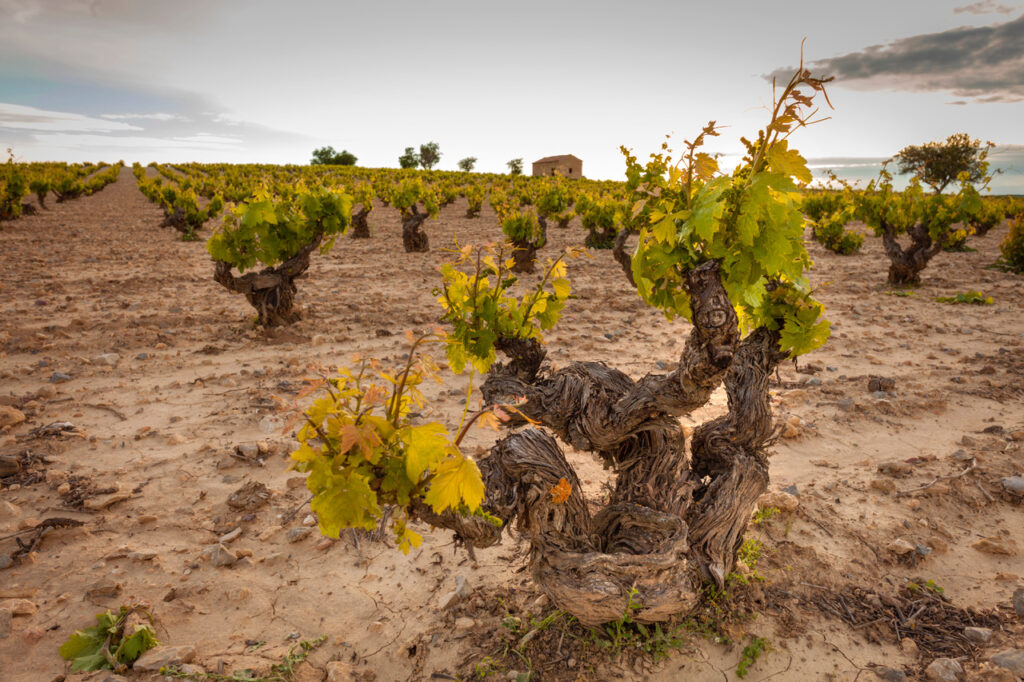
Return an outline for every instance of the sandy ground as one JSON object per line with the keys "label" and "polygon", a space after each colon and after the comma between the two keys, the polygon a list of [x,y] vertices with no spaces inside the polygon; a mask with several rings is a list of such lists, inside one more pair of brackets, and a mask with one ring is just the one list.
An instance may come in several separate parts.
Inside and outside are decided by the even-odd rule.
{"label": "sandy ground", "polygon": [[[328,636],[299,671],[299,679],[423,679],[469,678],[501,650],[503,617],[549,614],[527,576],[523,546],[510,539],[470,560],[444,532],[422,529],[426,541],[408,557],[369,536],[326,540],[310,529],[305,489],[287,465],[291,439],[281,433],[276,398],[290,403],[315,365],[334,367],[358,352],[396,363],[405,351],[404,330],[427,328],[439,312],[431,292],[454,234],[462,244],[494,240],[499,233],[492,213],[467,221],[460,201],[426,224],[432,251],[407,255],[402,249],[397,211],[379,208],[370,217],[373,239],[340,241],[328,256],[317,256],[298,294],[305,317],[290,329],[268,334],[253,329],[249,304],[215,284],[204,242],[178,242],[125,168],[119,181],[99,193],[0,225],[0,419],[25,422],[0,427],[0,455],[16,455],[25,467],[0,489],[0,537],[57,517],[83,522],[79,527],[49,529],[33,551],[0,572],[0,680],[55,680],[67,670],[56,649],[76,629],[91,625],[95,613],[133,601],[150,603],[162,642],[197,649],[193,664],[213,673],[270,666],[299,641]],[[800,506],[750,530],[765,547],[752,588],[738,599],[749,614],[730,625],[738,643],[722,644],[693,635],[682,651],[655,665],[572,654],[572,646],[533,654],[534,679],[734,680],[746,633],[766,637],[771,645],[745,679],[871,679],[875,664],[918,674],[937,654],[873,625],[853,627],[815,601],[815,594],[854,595],[858,588],[896,593],[910,580],[940,585],[951,604],[997,614],[994,639],[960,659],[974,678],[1003,679],[987,659],[995,652],[1024,645],[1024,630],[1009,601],[1024,580],[1024,516],[1020,499],[1000,481],[1024,469],[1024,278],[989,269],[1006,224],[970,242],[977,252],[939,254],[911,297],[893,296],[884,284],[887,264],[877,239],[868,239],[861,254],[844,258],[809,245],[834,334],[825,348],[782,369],[773,389],[777,419],[789,428],[773,447],[772,486],[796,492]],[[669,321],[637,299],[607,252],[596,251],[569,264],[576,298],[549,339],[550,361],[603,360],[636,377],[676,359],[688,325]],[[450,376],[421,418],[457,423],[468,379]],[[592,498],[599,498],[607,476],[590,456],[570,453]],[[993,306],[945,305],[933,297],[973,289],[992,295]],[[542,256],[583,240],[576,221],[565,231],[555,228]],[[708,406],[683,421],[695,425],[725,410],[720,391]],[[469,595],[451,609],[440,606],[462,576]],[[251,481],[265,485],[267,494],[239,501],[231,495]],[[494,431],[473,431],[469,449],[493,443]],[[868,390],[871,375],[895,380],[885,393]],[[0,540],[0,563],[10,563],[16,540]],[[494,680],[528,668],[494,664]],[[921,549],[900,557],[901,542]]]}

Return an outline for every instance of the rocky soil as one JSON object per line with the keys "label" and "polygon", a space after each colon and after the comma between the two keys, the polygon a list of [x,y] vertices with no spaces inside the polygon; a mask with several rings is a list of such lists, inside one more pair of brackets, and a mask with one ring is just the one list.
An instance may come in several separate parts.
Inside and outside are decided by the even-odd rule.
{"label": "rocky soil", "polygon": [[[768,644],[745,679],[1018,679],[1024,669],[1024,278],[990,269],[1007,225],[969,242],[976,252],[939,254],[910,296],[886,288],[882,244],[870,237],[859,255],[840,257],[809,244],[833,333],[826,348],[783,368],[772,387],[780,437],[773,447],[772,491],[750,535],[760,556],[729,596],[717,599],[722,624],[714,631],[698,618],[676,629],[681,642],[657,664],[629,649],[609,654],[598,638],[553,612],[528,579],[523,548],[512,538],[472,559],[444,532],[423,528],[425,543],[406,558],[385,538],[345,532],[338,541],[318,535],[301,477],[288,470],[291,435],[281,431],[306,377],[360,353],[397,364],[405,351],[404,330],[428,328],[439,313],[432,292],[446,244],[492,242],[500,233],[490,211],[470,221],[459,202],[425,225],[433,249],[424,255],[403,252],[397,211],[380,208],[370,215],[371,240],[341,240],[328,256],[317,256],[298,293],[304,319],[290,328],[267,333],[252,328],[253,309],[215,284],[204,243],[178,241],[124,170],[120,180],[92,197],[55,205],[0,228],[0,680],[57,680],[68,673],[57,649],[73,631],[93,624],[96,613],[131,603],[148,603],[163,645],[123,677],[150,680],[162,664],[177,663],[198,677],[250,669],[265,673],[301,642],[326,637],[294,671],[299,680],[509,679],[532,670],[533,679],[731,680],[755,636]],[[593,251],[568,266],[577,297],[548,341],[552,363],[601,359],[638,378],[676,360],[687,323],[666,320],[636,297],[607,251]],[[455,424],[463,410],[468,378],[449,375],[419,418]],[[608,476],[589,455],[569,453],[591,498],[600,500]],[[995,297],[992,306],[947,305],[934,298],[974,289]],[[541,258],[584,238],[576,221],[566,231],[555,228]],[[721,391],[708,406],[682,421],[691,427],[725,410]],[[470,452],[494,442],[494,431],[477,430],[467,439]]]}

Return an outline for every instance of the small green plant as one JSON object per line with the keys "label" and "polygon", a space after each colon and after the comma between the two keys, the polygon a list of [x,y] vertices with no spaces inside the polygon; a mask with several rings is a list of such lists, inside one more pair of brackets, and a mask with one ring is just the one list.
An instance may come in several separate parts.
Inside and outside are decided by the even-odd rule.
{"label": "small green plant", "polygon": [[767,639],[754,635],[750,635],[750,643],[743,649],[739,663],[737,664],[736,673],[740,679],[744,679],[749,673],[752,667],[760,657],[763,654],[768,650],[769,644]]}
{"label": "small green plant", "polygon": [[910,290],[895,290],[887,292],[888,295],[900,297],[913,297],[914,292]]}
{"label": "small green plant", "polygon": [[917,582],[908,582],[907,589],[911,592],[928,592],[935,595],[940,595],[944,594],[944,588],[935,583],[932,579],[928,579],[919,583]]}
{"label": "small green plant", "polygon": [[313,640],[304,640],[293,646],[280,662],[272,665],[266,674],[259,674],[250,669],[236,670],[229,675],[207,672],[187,672],[174,668],[165,667],[161,669],[160,673],[168,677],[179,679],[185,679],[204,680],[214,682],[295,682],[297,666],[306,660],[310,653],[322,645],[327,639],[327,635],[322,635]]}
{"label": "small green plant", "polygon": [[1000,245],[1001,257],[994,266],[1000,269],[1024,275],[1024,213],[1011,220],[1008,233]]}
{"label": "small green plant", "polygon": [[146,607],[137,605],[121,606],[117,616],[108,611],[96,615],[97,625],[77,631],[60,647],[59,652],[64,659],[71,661],[71,672],[85,672],[106,669],[122,671],[128,668],[146,651],[160,644],[156,638],[151,615]]}
{"label": "small green plant", "polygon": [[955,304],[991,305],[995,302],[991,296],[987,296],[981,292],[972,290],[967,292],[957,292],[954,296],[936,297],[936,301],[944,303]]}
{"label": "small green plant", "polygon": [[770,506],[758,510],[753,517],[753,523],[758,525],[770,520],[781,513],[778,507]]}

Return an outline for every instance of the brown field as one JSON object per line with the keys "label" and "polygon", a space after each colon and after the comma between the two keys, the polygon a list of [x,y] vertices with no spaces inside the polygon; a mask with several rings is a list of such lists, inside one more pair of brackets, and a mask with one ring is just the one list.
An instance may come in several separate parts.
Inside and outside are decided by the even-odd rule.
{"label": "brown field", "polygon": [[[430,291],[454,235],[462,244],[492,241],[500,234],[492,213],[468,221],[461,200],[425,225],[432,247],[426,255],[403,252],[397,211],[380,207],[371,215],[372,239],[342,240],[298,283],[302,321],[272,334],[253,329],[249,304],[215,284],[204,242],[178,242],[125,168],[119,181],[99,193],[0,225],[0,455],[16,455],[23,470],[2,480],[0,511],[0,574],[0,681],[56,680],[67,671],[57,647],[102,610],[140,601],[149,603],[163,644],[195,647],[194,665],[215,674],[251,667],[265,671],[299,641],[328,637],[295,673],[298,680],[345,679],[469,679],[492,658],[492,680],[533,667],[534,679],[732,680],[748,633],[768,638],[771,647],[754,665],[746,680],[868,680],[877,664],[916,675],[937,656],[958,657],[973,679],[1005,679],[986,661],[995,652],[1024,645],[1024,629],[1009,600],[1024,583],[1024,509],[1000,479],[1024,473],[1024,278],[990,269],[1007,224],[969,242],[976,252],[939,254],[911,297],[892,296],[884,283],[888,262],[874,237],[856,256],[837,256],[809,243],[833,335],[825,348],[783,368],[773,386],[776,417],[785,430],[772,449],[773,490],[796,485],[799,506],[749,530],[765,547],[750,587],[737,589],[726,626],[736,643],[719,644],[695,634],[664,662],[600,654],[560,619],[515,656],[501,642],[523,636],[502,625],[506,613],[528,623],[550,614],[528,577],[524,547],[513,538],[470,559],[447,532],[423,528],[425,543],[406,558],[389,541],[345,532],[339,541],[320,538],[304,503],[307,491],[288,467],[291,444],[274,398],[291,403],[314,366],[337,367],[357,352],[398,363],[406,350],[404,330],[430,327],[439,310]],[[689,326],[646,307],[630,288],[608,251],[593,251],[568,266],[575,293],[559,326],[547,338],[552,363],[600,359],[637,378],[676,360]],[[468,378],[448,375],[421,418],[456,424],[462,411]],[[866,592],[893,595],[930,579],[956,610],[924,590],[896,633],[891,615]],[[20,554],[13,534],[52,518],[75,519],[81,526],[48,530],[30,552]],[[590,455],[569,453],[591,498],[600,499],[607,475]],[[962,638],[969,607],[996,632],[979,648]],[[974,289],[995,297],[993,306],[946,305],[933,298]],[[577,220],[566,230],[552,229],[542,257],[584,238]],[[695,425],[725,410],[722,391],[683,424]],[[264,485],[268,494],[241,501],[230,496],[251,481]],[[470,452],[493,442],[496,432],[476,429],[468,439]],[[463,576],[469,593],[450,609],[440,605]],[[896,381],[887,396],[868,390],[871,375]],[[900,557],[898,539],[922,548]],[[129,670],[127,679],[152,679],[156,674]]]}

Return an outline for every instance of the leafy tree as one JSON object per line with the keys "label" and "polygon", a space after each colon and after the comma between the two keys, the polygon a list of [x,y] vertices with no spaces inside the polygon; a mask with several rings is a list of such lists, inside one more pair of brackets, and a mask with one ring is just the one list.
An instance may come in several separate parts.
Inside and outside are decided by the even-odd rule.
{"label": "leafy tree", "polygon": [[420,156],[418,155],[413,147],[406,147],[404,153],[400,156],[398,160],[401,168],[406,169],[415,169],[420,165],[421,161]]}
{"label": "leafy tree", "polygon": [[[959,192],[955,195],[931,194],[925,192],[916,177],[904,191],[896,191],[892,184],[892,175],[884,168],[877,179],[871,181],[864,191],[855,194],[855,216],[864,222],[882,239],[886,254],[890,261],[888,283],[893,286],[913,286],[920,283],[921,273],[933,257],[945,247],[960,238],[962,230],[953,228],[958,223],[968,226],[983,205],[981,197],[969,180],[966,172],[961,176]],[[900,244],[899,237],[909,237],[909,244]]]}
{"label": "leafy tree", "polygon": [[430,142],[425,144],[420,144],[419,159],[420,165],[426,170],[431,170],[439,161],[442,155],[439,149],[439,144],[435,142]]}
{"label": "leafy tree", "polygon": [[[337,235],[344,234],[351,224],[353,197],[330,189],[305,190],[301,188],[290,197],[276,197],[266,190],[258,190],[249,201],[236,207],[225,217],[224,224],[207,242],[207,249],[215,263],[214,279],[230,291],[243,294],[258,313],[257,323],[267,327],[291,323],[299,316],[293,310],[294,298],[297,291],[294,281],[309,269],[311,253],[319,247],[323,254],[330,249]],[[231,272],[234,267],[241,273],[258,264],[267,266],[262,270],[236,276]]]}
{"label": "leafy tree", "polygon": [[458,161],[458,166],[461,171],[468,172],[472,172],[478,159],[475,157],[467,157]]}
{"label": "leafy tree", "polygon": [[[601,362],[577,362],[561,368],[545,366],[546,351],[537,334],[525,335],[523,319],[537,313],[545,330],[557,321],[548,317],[570,293],[564,270],[546,275],[558,301],[533,300],[527,308],[495,305],[504,284],[498,262],[478,259],[474,275],[453,267],[443,270],[445,321],[452,325],[447,358],[454,372],[468,365],[488,373],[480,391],[487,405],[505,407],[511,425],[540,424],[573,448],[596,453],[616,475],[608,503],[595,512],[583,495],[580,480],[555,438],[543,429],[520,428],[498,441],[477,463],[487,491],[480,508],[503,521],[500,527],[467,515],[421,513],[430,524],[452,528],[466,545],[484,547],[497,543],[504,529],[516,528],[530,543],[531,574],[552,601],[587,626],[617,620],[634,601],[636,622],[659,622],[696,607],[703,579],[721,590],[734,568],[747,524],[769,480],[767,450],[773,431],[768,383],[780,362],[821,347],[830,330],[805,274],[811,263],[805,247],[800,185],[812,180],[804,158],[788,145],[790,132],[810,122],[812,99],[826,84],[801,68],[777,97],[769,122],[752,141],[744,139],[748,154],[733,174],[721,174],[713,157],[695,149],[717,130],[712,123],[677,157],[667,147],[643,166],[625,149],[631,224],[639,236],[630,266],[641,299],[672,317],[685,316],[693,325],[678,362],[667,374],[649,374],[637,380]],[[688,439],[677,418],[703,406],[721,383],[726,390],[729,413],[700,425]],[[495,362],[495,350],[507,356],[507,362]]]}
{"label": "leafy tree", "polygon": [[336,165],[353,166],[357,161],[357,157],[353,154],[345,150],[339,153],[335,151],[332,146],[326,146],[313,151],[312,156],[311,165]]}
{"label": "leafy tree", "polygon": [[972,139],[965,133],[957,133],[949,136],[945,141],[936,141],[905,147],[892,158],[897,162],[898,173],[911,173],[922,182],[930,186],[936,193],[940,193],[951,183],[957,180],[961,173],[967,173],[969,182],[980,183],[988,173],[987,155],[990,148],[994,147],[993,143],[987,142],[983,145],[980,140]]}
{"label": "leafy tree", "polygon": [[523,158],[516,158],[507,162],[507,166],[509,170],[510,175],[518,176],[523,174]]}

